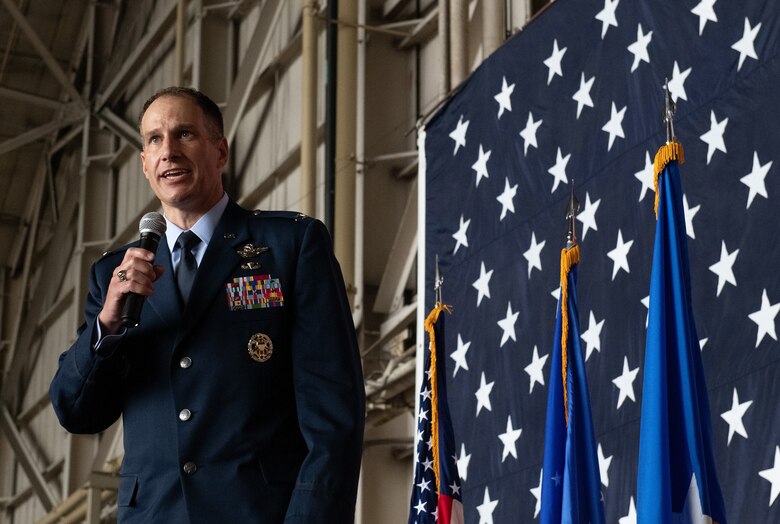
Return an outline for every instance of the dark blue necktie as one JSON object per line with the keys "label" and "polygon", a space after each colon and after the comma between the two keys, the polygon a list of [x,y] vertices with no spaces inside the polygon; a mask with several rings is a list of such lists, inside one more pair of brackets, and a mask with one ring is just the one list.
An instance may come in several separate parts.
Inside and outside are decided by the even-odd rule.
{"label": "dark blue necktie", "polygon": [[185,231],[179,237],[176,242],[176,246],[179,248],[181,256],[176,275],[176,280],[183,303],[187,303],[197,270],[197,261],[191,250],[202,240],[192,231]]}

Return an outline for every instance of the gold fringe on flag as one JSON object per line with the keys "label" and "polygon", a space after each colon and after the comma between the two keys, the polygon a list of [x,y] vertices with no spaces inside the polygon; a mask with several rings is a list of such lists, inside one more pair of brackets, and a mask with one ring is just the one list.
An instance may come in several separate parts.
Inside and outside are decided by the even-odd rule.
{"label": "gold fringe on flag", "polygon": [[654,208],[657,220],[658,214],[659,190],[659,185],[658,178],[660,174],[670,161],[677,160],[680,164],[684,164],[684,152],[681,144],[676,141],[672,141],[665,144],[659,149],[654,159],[654,181],[655,199]]}
{"label": "gold fringe on flag", "polygon": [[562,364],[562,377],[563,391],[564,411],[566,426],[568,426],[568,405],[567,372],[568,354],[567,350],[568,330],[569,326],[567,305],[568,301],[568,276],[572,267],[580,262],[580,253],[578,245],[574,245],[561,251],[560,278],[561,292],[560,296],[562,327],[561,340]]}
{"label": "gold fringe on flag", "polygon": [[438,398],[437,375],[436,367],[437,361],[436,342],[434,328],[440,313],[443,311],[451,312],[451,307],[437,302],[435,306],[426,319],[424,323],[424,329],[428,334],[430,342],[429,348],[430,356],[429,381],[431,385],[431,404],[432,408],[431,433],[433,461],[433,467],[436,483],[437,494],[440,493],[440,469],[438,423]]}

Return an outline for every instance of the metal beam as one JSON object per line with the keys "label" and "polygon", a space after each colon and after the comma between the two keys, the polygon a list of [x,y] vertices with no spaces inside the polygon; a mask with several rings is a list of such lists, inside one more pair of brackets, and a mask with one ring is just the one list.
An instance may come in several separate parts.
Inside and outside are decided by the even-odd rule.
{"label": "metal beam", "polygon": [[42,505],[46,511],[50,511],[57,505],[57,498],[51,490],[42,473],[38,470],[21,434],[16,426],[15,422],[5,403],[0,402],[0,425],[4,429],[5,433],[17,459],[21,465]]}
{"label": "metal beam", "polygon": [[24,146],[72,124],[84,117],[81,115],[71,115],[71,116],[49,122],[19,135],[16,137],[0,143],[0,155],[4,154]]}
{"label": "metal beam", "polygon": [[31,104],[50,109],[57,109],[63,106],[63,102],[53,99],[43,97],[29,93],[16,90],[4,87],[0,87],[0,97],[12,100]]}
{"label": "metal beam", "polygon": [[[42,161],[35,176],[28,204],[32,205],[32,211],[28,218],[31,220],[31,227],[26,233],[26,250],[23,271],[19,288],[20,294],[10,333],[11,344],[5,358],[5,362],[3,366],[3,371],[6,376],[11,367],[18,344],[21,324],[26,309],[27,301],[28,286],[33,260],[33,256],[38,229],[43,191],[45,184],[45,167]],[[11,398],[8,394],[13,387],[12,381],[6,381],[2,386],[2,398]]]}
{"label": "metal beam", "polygon": [[235,135],[257,75],[270,47],[270,42],[273,35],[273,29],[276,25],[287,2],[276,0],[269,0],[263,4],[259,15],[258,22],[240,67],[227,102],[227,106],[224,111],[225,133],[227,139],[230,143]]}
{"label": "metal beam", "polygon": [[413,46],[421,43],[433,37],[439,25],[439,7],[433,9],[422,18],[409,35],[398,44],[399,50],[405,50]]}
{"label": "metal beam", "polygon": [[115,134],[133,146],[138,150],[142,150],[142,142],[139,131],[132,125],[105,106],[96,116]]}
{"label": "metal beam", "polygon": [[130,79],[141,67],[145,63],[153,49],[157,47],[167,34],[171,33],[177,10],[177,2],[171,2],[167,10],[158,18],[156,23],[143,38],[127,58],[122,67],[105,90],[96,97],[94,110],[98,112],[105,106],[108,101],[113,100],[119,90],[127,85]]}
{"label": "metal beam", "polygon": [[417,182],[415,181],[412,185],[404,212],[390,253],[387,258],[388,262],[381,279],[373,309],[376,313],[391,313],[400,308],[404,290],[408,280],[414,258],[417,252],[416,242],[417,238]]}
{"label": "metal beam", "polygon": [[81,95],[70,80],[29,23],[24,15],[18,8],[16,4],[13,0],[0,0],[9,12],[32,45],[41,57],[53,75],[63,87],[73,101],[82,101]]}

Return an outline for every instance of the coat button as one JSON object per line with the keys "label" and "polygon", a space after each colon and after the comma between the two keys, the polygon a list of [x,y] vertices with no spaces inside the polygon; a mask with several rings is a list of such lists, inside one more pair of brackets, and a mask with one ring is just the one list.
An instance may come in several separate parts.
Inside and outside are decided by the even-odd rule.
{"label": "coat button", "polygon": [[190,357],[186,357],[181,358],[179,364],[181,368],[186,369],[190,367],[192,363],[192,361]]}
{"label": "coat button", "polygon": [[183,470],[185,474],[190,475],[194,474],[197,470],[197,465],[193,462],[188,462],[183,465]]}
{"label": "coat button", "polygon": [[181,410],[179,414],[179,417],[181,421],[186,421],[190,419],[192,414],[190,410],[185,408],[185,409]]}

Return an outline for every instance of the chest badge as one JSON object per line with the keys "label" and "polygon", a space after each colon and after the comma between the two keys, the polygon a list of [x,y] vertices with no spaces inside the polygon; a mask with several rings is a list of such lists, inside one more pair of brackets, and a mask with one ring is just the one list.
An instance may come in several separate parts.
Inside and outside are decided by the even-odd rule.
{"label": "chest badge", "polygon": [[263,333],[256,333],[249,339],[248,346],[248,353],[252,359],[260,363],[268,361],[271,357],[273,352],[273,343],[269,336]]}
{"label": "chest badge", "polygon": [[254,246],[251,242],[239,248],[236,252],[240,257],[245,259],[255,257],[270,250],[265,246]]}

